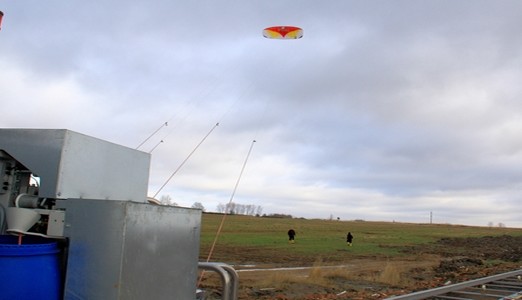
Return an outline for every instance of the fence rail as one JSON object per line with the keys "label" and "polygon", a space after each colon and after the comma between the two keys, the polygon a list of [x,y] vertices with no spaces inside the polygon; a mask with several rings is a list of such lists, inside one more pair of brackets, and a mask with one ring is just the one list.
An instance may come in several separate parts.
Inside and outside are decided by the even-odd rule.
{"label": "fence rail", "polygon": [[404,295],[391,297],[384,300],[420,300],[424,299],[435,300],[451,299],[456,300],[509,300],[522,299],[522,269],[518,270],[477,279],[460,283],[445,286]]}

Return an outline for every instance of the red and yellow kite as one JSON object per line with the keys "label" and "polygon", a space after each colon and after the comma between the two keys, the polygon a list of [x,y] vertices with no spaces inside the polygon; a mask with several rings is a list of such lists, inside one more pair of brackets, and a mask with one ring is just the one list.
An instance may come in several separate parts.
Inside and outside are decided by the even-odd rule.
{"label": "red and yellow kite", "polygon": [[265,38],[276,39],[298,39],[303,37],[303,31],[301,28],[292,26],[276,26],[272,27],[268,27],[263,30],[263,35]]}

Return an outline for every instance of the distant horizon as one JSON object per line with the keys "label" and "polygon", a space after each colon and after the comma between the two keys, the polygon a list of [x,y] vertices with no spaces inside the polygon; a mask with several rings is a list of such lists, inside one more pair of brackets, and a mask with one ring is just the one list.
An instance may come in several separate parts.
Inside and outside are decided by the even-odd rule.
{"label": "distant horizon", "polygon": [[[394,220],[389,221],[387,220],[356,219],[339,219],[335,218],[331,219],[329,218],[309,217],[291,216],[292,219],[301,219],[314,220],[333,221],[356,222],[366,222],[389,223],[402,223],[407,224],[430,225],[447,225],[454,226],[477,227],[500,228],[507,228],[520,229],[520,227],[511,227],[506,224],[501,224],[504,226],[500,226],[500,224],[486,225],[478,225],[456,224],[451,223],[423,222],[413,222]],[[290,218],[290,216],[285,214],[273,213],[268,214],[264,213],[261,215],[250,215],[231,213],[227,213],[226,215],[244,216],[251,217],[274,218]],[[201,213],[223,215],[226,214],[222,212],[210,211],[206,210]],[[191,208],[189,207],[182,207],[185,208]]]}

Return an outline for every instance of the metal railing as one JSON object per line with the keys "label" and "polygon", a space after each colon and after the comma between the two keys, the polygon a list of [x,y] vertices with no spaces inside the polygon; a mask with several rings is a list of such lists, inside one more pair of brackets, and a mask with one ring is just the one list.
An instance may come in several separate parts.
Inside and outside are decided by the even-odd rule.
{"label": "metal railing", "polygon": [[237,273],[234,268],[228,265],[223,263],[211,262],[198,262],[198,268],[204,270],[217,272],[216,273],[220,276],[223,290],[222,295],[222,300],[235,300],[237,299],[239,283],[239,278]]}
{"label": "metal railing", "polygon": [[[460,299],[464,300],[483,299],[520,299],[517,295],[522,295],[522,269],[518,270],[477,279],[455,284],[445,286],[404,295],[387,298],[384,300],[410,300],[433,299]],[[459,297],[455,294],[461,294]]]}

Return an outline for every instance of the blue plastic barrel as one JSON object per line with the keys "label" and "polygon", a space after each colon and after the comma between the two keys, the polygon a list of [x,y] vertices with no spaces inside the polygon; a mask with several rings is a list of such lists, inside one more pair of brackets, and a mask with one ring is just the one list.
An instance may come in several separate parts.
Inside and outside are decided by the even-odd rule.
{"label": "blue plastic barrel", "polygon": [[34,299],[57,300],[61,298],[61,285],[60,262],[59,254],[60,250],[56,241],[35,236],[24,236],[22,239],[22,244],[18,246],[18,237],[9,235],[0,235],[0,299],[8,299],[25,300]]}

